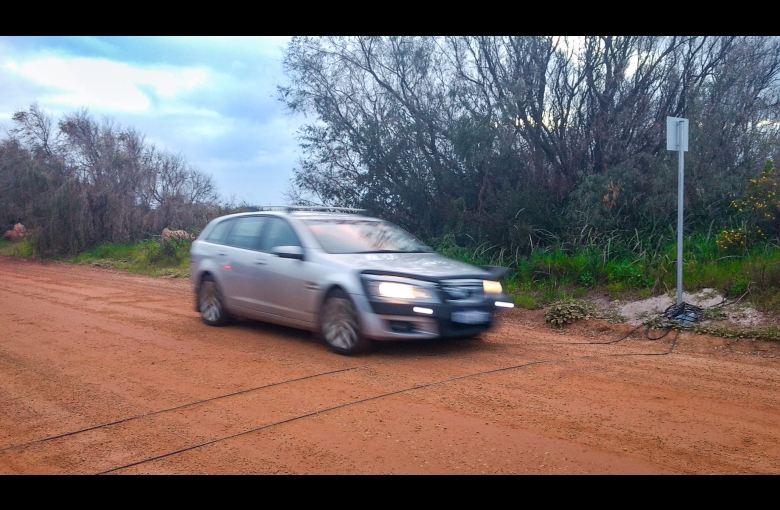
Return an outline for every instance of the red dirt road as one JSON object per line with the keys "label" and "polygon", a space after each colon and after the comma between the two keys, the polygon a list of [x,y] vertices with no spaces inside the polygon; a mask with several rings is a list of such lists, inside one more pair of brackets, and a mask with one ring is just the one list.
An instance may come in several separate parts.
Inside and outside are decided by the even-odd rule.
{"label": "red dirt road", "polygon": [[220,329],[204,325],[194,310],[190,281],[144,277],[100,268],[0,257],[0,473],[604,473],[780,473],[780,394],[778,390],[780,346],[760,342],[724,340],[683,333],[668,356],[674,333],[655,343],[638,334],[616,345],[575,345],[621,338],[630,328],[593,321],[558,331],[544,325],[541,312],[507,311],[497,329],[475,340],[387,344],[360,358],[337,356],[304,332],[246,320]]}

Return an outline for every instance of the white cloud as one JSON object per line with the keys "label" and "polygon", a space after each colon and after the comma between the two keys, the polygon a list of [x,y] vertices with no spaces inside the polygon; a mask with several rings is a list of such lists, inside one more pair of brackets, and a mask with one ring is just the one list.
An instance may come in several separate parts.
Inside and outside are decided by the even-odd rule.
{"label": "white cloud", "polygon": [[226,136],[234,130],[234,124],[231,120],[225,119],[216,119],[212,121],[191,122],[186,125],[181,126],[178,135],[181,138],[188,138],[194,140],[214,140]]}
{"label": "white cloud", "polygon": [[221,194],[256,203],[283,203],[283,193],[297,160],[294,132],[304,119],[289,117],[274,96],[275,85],[285,82],[280,63],[288,37],[270,37],[56,38],[0,37],[0,133],[11,126],[11,114],[35,102],[55,119],[85,107],[96,119],[109,118],[126,127],[133,126],[160,149],[182,154],[194,167],[213,176]]}
{"label": "white cloud", "polygon": [[52,91],[47,102],[73,108],[86,107],[109,112],[142,112],[151,109],[151,101],[144,89],[151,91],[155,96],[170,99],[204,86],[209,82],[210,74],[207,70],[196,68],[143,68],[102,59],[84,58],[67,58],[48,56],[21,62],[10,60],[3,64],[4,71],[24,77],[37,85],[47,87]]}

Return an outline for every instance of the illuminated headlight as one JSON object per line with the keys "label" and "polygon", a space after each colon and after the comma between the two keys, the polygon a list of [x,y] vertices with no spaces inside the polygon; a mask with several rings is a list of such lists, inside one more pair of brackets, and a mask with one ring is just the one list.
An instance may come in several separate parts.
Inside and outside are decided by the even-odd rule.
{"label": "illuminated headlight", "polygon": [[503,289],[501,283],[496,281],[484,280],[483,283],[483,289],[486,294],[503,294]]}
{"label": "illuminated headlight", "polygon": [[379,296],[387,298],[415,300],[422,299],[429,299],[432,297],[430,293],[423,288],[406,284],[391,282],[381,282],[377,287]]}
{"label": "illuminated headlight", "polygon": [[370,281],[367,286],[372,297],[384,300],[391,301],[420,302],[440,302],[437,297],[433,288],[428,288],[418,285],[396,281]]}

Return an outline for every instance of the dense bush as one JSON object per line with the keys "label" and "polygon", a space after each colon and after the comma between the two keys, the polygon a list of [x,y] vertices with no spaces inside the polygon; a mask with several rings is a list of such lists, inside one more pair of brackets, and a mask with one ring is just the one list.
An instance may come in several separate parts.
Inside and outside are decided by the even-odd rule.
{"label": "dense bush", "polygon": [[160,151],[144,140],[142,134],[107,121],[99,124],[84,110],[65,116],[55,124],[36,104],[13,115],[14,126],[0,142],[0,223],[10,226],[21,221],[30,230],[32,246],[37,254],[43,256],[63,256],[76,254],[101,243],[126,243],[140,240],[159,233],[166,227],[173,229],[199,229],[221,212],[212,178],[194,169],[181,157]]}
{"label": "dense bush", "polygon": [[365,208],[404,227],[431,243],[446,237],[469,251],[485,245],[496,253],[527,255],[547,246],[570,253],[594,247],[611,252],[609,259],[634,248],[656,252],[675,239],[677,204],[677,154],[666,150],[666,116],[690,118],[690,151],[685,154],[685,220],[687,233],[701,234],[740,227],[727,206],[743,194],[745,183],[759,175],[764,161],[780,153],[780,41],[777,37],[599,36],[574,38],[526,36],[496,37],[403,37],[294,37],[285,51],[284,66],[291,85],[280,88],[279,98],[291,111],[305,113],[313,120],[299,130],[302,157],[289,193],[291,201]]}

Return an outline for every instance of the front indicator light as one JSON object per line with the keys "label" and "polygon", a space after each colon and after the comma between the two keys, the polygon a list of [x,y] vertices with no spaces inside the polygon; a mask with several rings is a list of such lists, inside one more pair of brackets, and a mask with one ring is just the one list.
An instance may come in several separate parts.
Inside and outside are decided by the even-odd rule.
{"label": "front indicator light", "polygon": [[513,303],[497,301],[495,302],[495,306],[507,308],[514,308],[514,304]]}
{"label": "front indicator light", "polygon": [[486,294],[499,294],[503,293],[503,289],[501,283],[496,281],[483,280],[483,289]]}
{"label": "front indicator light", "polygon": [[413,310],[414,312],[428,315],[433,314],[433,310],[428,308],[418,307],[414,307]]}

